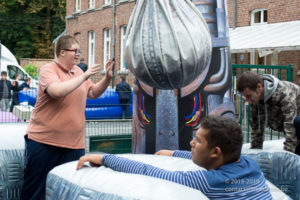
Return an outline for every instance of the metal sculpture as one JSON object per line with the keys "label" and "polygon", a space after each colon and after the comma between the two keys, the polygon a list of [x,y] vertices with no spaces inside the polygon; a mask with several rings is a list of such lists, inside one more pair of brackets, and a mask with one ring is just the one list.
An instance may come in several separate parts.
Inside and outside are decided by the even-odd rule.
{"label": "metal sculpture", "polygon": [[191,1],[185,0],[139,0],[133,12],[127,29],[125,51],[125,61],[127,66],[136,77],[134,85],[133,108],[133,153],[153,153],[161,149],[190,149],[189,143],[200,124],[201,118],[207,115],[225,115],[234,117],[234,108],[232,100],[232,87],[228,29],[228,22],[226,14],[226,0]]}

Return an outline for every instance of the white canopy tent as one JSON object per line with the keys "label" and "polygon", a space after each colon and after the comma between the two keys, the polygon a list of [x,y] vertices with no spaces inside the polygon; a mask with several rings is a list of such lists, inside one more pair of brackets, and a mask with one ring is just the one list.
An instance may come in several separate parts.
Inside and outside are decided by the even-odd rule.
{"label": "white canopy tent", "polygon": [[269,24],[264,24],[252,26],[240,27],[234,29],[230,29],[230,43],[231,53],[259,52],[260,57],[276,52],[294,50],[300,50],[300,21],[291,21],[289,22],[285,22]]}

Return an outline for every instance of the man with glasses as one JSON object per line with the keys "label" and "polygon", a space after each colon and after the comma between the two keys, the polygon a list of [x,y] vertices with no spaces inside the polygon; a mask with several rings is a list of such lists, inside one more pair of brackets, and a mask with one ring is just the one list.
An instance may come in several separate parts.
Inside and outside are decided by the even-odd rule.
{"label": "man with glasses", "polygon": [[109,85],[112,75],[112,68],[114,63],[111,59],[106,65],[106,73],[103,79],[95,84],[89,79],[91,75],[99,73],[101,68],[98,64],[89,67],[87,71],[83,72],[77,65],[81,54],[78,41],[71,36],[66,35],[61,37],[58,41],[56,47],[56,54],[57,58],[52,62],[47,64],[41,68],[40,73],[37,100],[27,131],[25,138],[26,145],[25,152],[25,166],[24,181],[21,193],[21,200],[39,200],[45,198],[45,188],[47,173],[56,166],[64,163],[79,159],[85,152],[85,114],[86,98],[97,98],[104,92]]}
{"label": "man with glasses", "polygon": [[259,75],[249,71],[243,73],[237,81],[237,88],[245,100],[250,102],[251,118],[251,148],[260,149],[263,147],[263,135],[266,123],[272,130],[283,132],[285,136],[284,149],[297,154],[300,155],[300,146],[299,142],[300,136],[300,89],[298,85],[287,81],[282,81],[271,75],[267,74]]}

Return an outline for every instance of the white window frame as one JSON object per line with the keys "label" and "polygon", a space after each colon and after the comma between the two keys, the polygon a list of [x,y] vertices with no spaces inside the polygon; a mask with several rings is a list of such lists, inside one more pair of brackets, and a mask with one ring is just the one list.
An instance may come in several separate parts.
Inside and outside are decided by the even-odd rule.
{"label": "white window frame", "polygon": [[124,61],[124,51],[125,45],[126,33],[127,25],[123,25],[122,27],[121,25],[120,32],[120,39],[121,43],[120,48],[120,71],[126,71],[127,69],[125,68]]}
{"label": "white window frame", "polygon": [[[257,65],[258,63],[256,61],[259,56],[259,53],[257,52],[250,52],[250,64],[253,65]],[[264,65],[268,64],[266,63],[266,59],[267,57],[266,56],[268,55],[265,55],[261,57],[265,58],[264,59]]]}
{"label": "white window frame", "polygon": [[89,38],[89,44],[88,49],[89,47],[88,65],[90,66],[94,64],[95,62],[95,33],[94,31],[90,31],[88,32]]}
{"label": "white window frame", "polygon": [[[250,64],[253,65],[257,65],[258,63],[256,62],[257,58],[259,55],[259,53],[257,52],[250,52]],[[257,70],[255,69],[250,70],[256,72],[254,73],[258,72],[258,74],[264,74],[265,70],[264,72],[264,69],[259,69]],[[264,65],[266,65],[267,58],[265,57],[267,56],[263,56]]]}
{"label": "white window frame", "polygon": [[250,52],[250,63],[251,65],[255,65],[255,52]]}
{"label": "white window frame", "polygon": [[104,3],[106,5],[111,5],[112,3],[112,1],[110,0],[105,0]]}
{"label": "white window frame", "polygon": [[109,59],[110,59],[110,55],[111,41],[111,30],[109,28],[105,28],[107,29],[104,29],[103,34],[104,32],[103,40],[104,38],[104,46],[103,59],[103,63],[104,69],[105,71],[105,66]]}
{"label": "white window frame", "polygon": [[76,6],[75,11],[76,12],[80,12],[81,10],[81,0],[76,0],[76,1],[75,4],[76,2],[75,8]]}
{"label": "white window frame", "polygon": [[95,7],[95,0],[89,0],[89,9],[94,9]]}
{"label": "white window frame", "polygon": [[[267,22],[264,22],[264,11],[267,11],[268,13],[267,9],[256,9],[252,11],[251,12],[251,25],[254,25],[267,24]],[[255,14],[257,13],[260,12],[260,22],[256,23],[258,22],[255,22]]]}

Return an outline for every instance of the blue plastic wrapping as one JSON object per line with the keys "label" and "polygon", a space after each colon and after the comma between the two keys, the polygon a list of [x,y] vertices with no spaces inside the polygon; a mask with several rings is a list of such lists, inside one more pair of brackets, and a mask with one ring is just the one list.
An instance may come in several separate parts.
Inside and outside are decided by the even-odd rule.
{"label": "blue plastic wrapping", "polygon": [[21,90],[18,94],[18,99],[20,103],[24,102],[28,102],[29,105],[34,106],[35,106],[37,93],[37,89],[32,89],[28,90]]}
{"label": "blue plastic wrapping", "polygon": [[[114,89],[108,88],[101,96],[95,99],[87,99],[86,103],[86,107],[96,107],[113,106],[120,105],[119,95],[118,94]],[[28,102],[28,104],[34,106],[36,102],[37,90],[35,89],[31,89],[33,90],[23,90],[19,92],[18,97],[20,103],[23,102]]]}
{"label": "blue plastic wrapping", "polygon": [[18,93],[18,99],[20,103],[24,102],[28,102],[28,96],[25,89],[23,92],[23,90],[19,92]]}
{"label": "blue plastic wrapping", "polygon": [[119,95],[118,94],[114,89],[108,88],[107,88],[103,94],[97,98],[95,99],[87,99],[86,103],[86,107],[97,107],[112,106],[116,106],[120,105]]}
{"label": "blue plastic wrapping", "polygon": [[37,89],[33,89],[28,91],[30,92],[26,95],[28,95],[28,104],[32,106],[35,106],[37,93]]}
{"label": "blue plastic wrapping", "polygon": [[[87,99],[86,102],[86,109],[85,111],[86,119],[90,120],[93,119],[117,119],[122,117],[122,109],[118,94],[119,93],[115,92],[115,89],[107,88],[105,92],[99,97],[95,99]],[[19,101],[20,103],[24,102],[28,102],[29,105],[34,106],[35,106],[36,101],[37,91],[38,90],[35,89],[31,90],[24,90],[20,91],[18,95]],[[130,112],[130,117],[132,114],[132,99],[131,97]],[[132,97],[133,93],[131,93]]]}
{"label": "blue plastic wrapping", "polygon": [[132,116],[133,108],[132,104],[130,104],[130,106],[129,115]]}
{"label": "blue plastic wrapping", "polygon": [[85,109],[85,112],[86,120],[95,119],[118,119],[122,117],[122,107],[120,106],[115,106],[111,107],[94,107],[90,108],[90,107]]}

